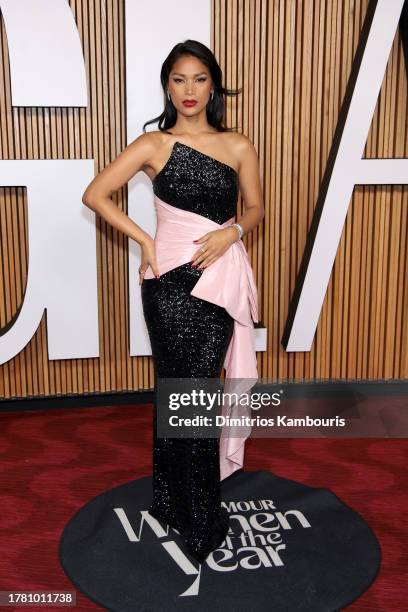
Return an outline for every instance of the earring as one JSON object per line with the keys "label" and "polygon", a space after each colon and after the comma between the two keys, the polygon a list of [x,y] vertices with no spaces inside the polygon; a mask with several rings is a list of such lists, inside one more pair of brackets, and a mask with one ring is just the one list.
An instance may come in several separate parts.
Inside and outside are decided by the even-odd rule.
{"label": "earring", "polygon": [[168,89],[167,91],[167,96],[169,101],[171,101],[170,95]]}
{"label": "earring", "polygon": [[211,100],[213,100],[214,94],[214,90],[212,90],[211,95]]}

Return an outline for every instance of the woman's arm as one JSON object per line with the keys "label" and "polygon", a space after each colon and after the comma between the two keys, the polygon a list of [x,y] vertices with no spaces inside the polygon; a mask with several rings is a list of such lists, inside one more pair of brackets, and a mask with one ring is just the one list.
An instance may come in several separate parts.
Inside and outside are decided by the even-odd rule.
{"label": "woman's arm", "polygon": [[148,134],[142,134],[120,153],[118,157],[98,174],[89,185],[82,196],[82,202],[88,207],[105,219],[108,223],[136,241],[142,246],[152,241],[152,237],[135,223],[121,210],[115,204],[110,197],[112,192],[116,191],[129,181],[137,172],[141,170],[154,155],[157,142]]}
{"label": "woman's arm", "polygon": [[239,160],[239,179],[240,189],[244,204],[244,215],[238,220],[244,231],[244,235],[253,230],[262,220],[265,214],[260,176],[259,163],[257,154],[253,144],[246,136],[240,134],[237,149]]}

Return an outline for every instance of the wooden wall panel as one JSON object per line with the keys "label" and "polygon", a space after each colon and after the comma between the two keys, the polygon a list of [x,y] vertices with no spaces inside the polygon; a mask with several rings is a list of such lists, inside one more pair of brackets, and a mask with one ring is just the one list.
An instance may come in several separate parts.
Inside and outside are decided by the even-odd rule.
{"label": "wooden wall panel", "polygon": [[[262,225],[245,239],[258,284],[262,322],[268,327],[268,351],[259,355],[259,377],[277,380],[400,379],[408,378],[408,291],[407,188],[398,186],[355,187],[311,352],[287,354],[280,343],[295,282],[357,44],[369,1],[363,0],[212,0],[212,47],[222,67],[227,87],[242,88],[242,95],[227,100],[227,123],[251,138],[259,154],[266,212]],[[101,170],[126,147],[125,110],[124,3],[120,0],[69,0],[82,39],[91,101],[88,109],[11,108],[7,38],[2,21],[0,33],[0,83],[1,159],[95,158],[95,171]],[[0,367],[0,397],[10,398],[149,389],[154,385],[151,357],[128,357],[128,313],[127,238],[97,217],[97,243],[101,358],[47,361],[45,316],[32,340],[19,355]],[[4,332],[17,314],[24,296],[28,261],[26,192],[22,189],[0,188],[0,294],[0,325]],[[407,82],[400,37],[397,31],[366,147],[364,157],[407,157]],[[113,195],[118,206],[127,211],[126,186]]]}

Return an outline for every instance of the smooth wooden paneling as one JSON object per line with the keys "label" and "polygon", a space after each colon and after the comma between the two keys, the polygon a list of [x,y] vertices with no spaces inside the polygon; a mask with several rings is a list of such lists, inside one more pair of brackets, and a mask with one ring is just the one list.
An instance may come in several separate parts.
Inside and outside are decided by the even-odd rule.
{"label": "smooth wooden paneling", "polygon": [[[262,322],[268,327],[268,351],[258,355],[260,377],[276,380],[365,379],[404,379],[408,377],[408,290],[407,189],[399,186],[355,187],[311,352],[287,354],[280,344],[288,309],[357,44],[369,0],[291,0],[213,0],[212,47],[222,67],[227,87],[242,88],[242,95],[227,100],[227,123],[252,139],[259,156],[266,211],[264,222],[245,240],[257,280]],[[91,101],[88,109],[11,108],[7,40],[3,22],[1,26],[0,88],[1,159],[70,159],[95,158],[95,171],[101,170],[125,148],[125,100],[124,3],[119,0],[70,0],[83,45]],[[127,238],[97,217],[97,246],[101,356],[97,359],[47,361],[45,317],[30,343],[21,353],[0,368],[0,394],[2,398],[59,395],[145,389],[153,387],[153,371],[151,357],[128,357],[128,311]],[[0,291],[0,324],[3,329],[13,321],[23,300],[28,260],[26,193],[22,189],[0,188]],[[400,35],[397,31],[365,151],[365,157],[407,157],[407,84]],[[116,205],[127,211],[126,186],[113,195]],[[244,209],[240,198],[239,215]]]}

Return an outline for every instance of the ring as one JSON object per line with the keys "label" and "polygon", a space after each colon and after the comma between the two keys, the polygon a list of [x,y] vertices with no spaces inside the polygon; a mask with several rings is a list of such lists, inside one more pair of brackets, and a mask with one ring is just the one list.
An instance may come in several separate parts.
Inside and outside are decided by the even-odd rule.
{"label": "ring", "polygon": [[205,248],[203,247],[201,247],[200,251],[205,252]]}

